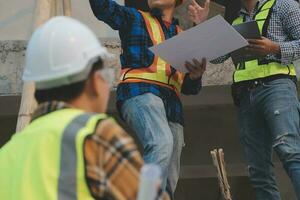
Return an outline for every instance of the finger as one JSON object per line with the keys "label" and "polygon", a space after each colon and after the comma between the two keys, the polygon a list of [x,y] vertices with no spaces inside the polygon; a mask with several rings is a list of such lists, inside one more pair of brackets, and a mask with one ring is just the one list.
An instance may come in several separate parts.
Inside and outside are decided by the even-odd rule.
{"label": "finger", "polygon": [[247,53],[255,55],[262,55],[263,54],[263,50],[250,48],[248,48],[244,49],[248,52]]}
{"label": "finger", "polygon": [[210,4],[210,0],[206,0],[204,7],[206,9],[208,9]]}
{"label": "finger", "polygon": [[195,66],[194,68],[193,64],[189,63],[191,62],[186,61],[185,66],[188,70],[188,71],[192,73],[196,73]]}
{"label": "finger", "polygon": [[193,61],[197,63],[197,65],[198,65],[202,66],[206,64],[206,58],[202,58],[201,61],[197,59],[194,58]]}
{"label": "finger", "polygon": [[186,61],[186,66],[187,66],[192,69],[195,70],[196,67],[190,62],[188,61]]}
{"label": "finger", "polygon": [[204,5],[203,7],[198,4],[194,6],[196,7],[194,8],[198,9],[196,10],[200,12],[201,11],[204,9]]}
{"label": "finger", "polygon": [[198,74],[201,75],[206,71],[206,67],[207,63],[206,58],[202,58],[201,63],[200,61],[195,59],[195,65],[196,63],[198,67],[199,65],[198,70]]}
{"label": "finger", "polygon": [[193,6],[197,6],[199,4],[195,1],[197,0],[192,0],[191,3]]}
{"label": "finger", "polygon": [[190,17],[194,17],[196,15],[194,13],[189,11],[188,14]]}
{"label": "finger", "polygon": [[188,9],[190,10],[188,11],[194,14],[198,12],[197,11],[195,7],[191,5],[189,5]]}
{"label": "finger", "polygon": [[194,0],[193,0],[193,4],[192,4],[197,11],[201,10],[204,8],[202,7]]}
{"label": "finger", "polygon": [[254,53],[252,52],[258,51],[250,47],[246,47],[245,50],[246,51],[249,53]]}
{"label": "finger", "polygon": [[191,16],[195,16],[196,15],[195,11],[188,11],[188,14]]}
{"label": "finger", "polygon": [[255,50],[259,49],[258,50],[262,49],[260,50],[264,49],[263,46],[254,44],[250,44],[249,47],[250,48]]}
{"label": "finger", "polygon": [[259,39],[248,39],[248,42],[251,44],[260,44],[263,42]]}
{"label": "finger", "polygon": [[197,73],[193,70],[194,69],[189,66],[187,65],[185,66],[189,73],[192,74],[194,74]]}
{"label": "finger", "polygon": [[202,64],[199,60],[195,59],[193,59],[193,62],[196,69],[201,69],[202,68]]}

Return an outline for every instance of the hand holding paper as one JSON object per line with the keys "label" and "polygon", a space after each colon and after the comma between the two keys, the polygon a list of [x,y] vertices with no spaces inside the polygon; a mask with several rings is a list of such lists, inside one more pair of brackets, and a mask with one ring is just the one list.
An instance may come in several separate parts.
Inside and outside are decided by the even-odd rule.
{"label": "hand holding paper", "polygon": [[186,61],[192,62],[194,58],[200,60],[205,57],[208,62],[219,57],[227,54],[237,49],[247,46],[248,42],[229,24],[220,16],[215,17],[200,24],[172,38],[167,40],[160,44],[150,48],[151,51],[159,56],[178,70],[184,72],[188,72],[185,66]]}
{"label": "hand holding paper", "polygon": [[195,80],[201,78],[204,73],[206,69],[207,62],[205,58],[203,58],[202,61],[196,60],[198,59],[193,59],[192,63],[188,61],[185,64],[186,69],[188,70],[189,74],[191,80]]}
{"label": "hand holding paper", "polygon": [[249,45],[250,46],[246,47],[246,50],[254,54],[261,56],[265,56],[269,54],[275,54],[273,55],[280,54],[280,48],[279,44],[276,43],[267,38],[263,37],[260,39],[248,39]]}

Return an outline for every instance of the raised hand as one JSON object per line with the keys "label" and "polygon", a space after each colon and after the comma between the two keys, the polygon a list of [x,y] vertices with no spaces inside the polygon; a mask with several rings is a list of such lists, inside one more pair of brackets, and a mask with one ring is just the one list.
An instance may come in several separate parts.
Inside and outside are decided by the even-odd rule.
{"label": "raised hand", "polygon": [[190,17],[190,18],[194,23],[199,24],[206,20],[208,16],[209,12],[209,10],[210,0],[206,0],[206,1],[203,7],[202,7],[194,0],[192,0],[192,1],[188,8],[188,13]]}

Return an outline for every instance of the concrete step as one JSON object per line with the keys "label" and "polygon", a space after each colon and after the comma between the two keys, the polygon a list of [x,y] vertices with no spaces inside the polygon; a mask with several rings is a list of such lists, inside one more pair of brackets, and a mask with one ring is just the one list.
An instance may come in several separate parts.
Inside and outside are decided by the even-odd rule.
{"label": "concrete step", "polygon": [[[209,151],[215,148],[223,148],[225,152],[225,158],[227,165],[228,175],[235,199],[249,200],[255,198],[248,179],[247,167],[244,160],[242,148],[239,141],[235,109],[232,103],[230,92],[230,86],[209,86],[203,88],[202,92],[198,95],[194,96],[182,96],[186,123],[185,130],[185,141],[186,145],[183,150],[181,163],[182,167],[178,189],[176,195],[176,199],[181,200],[190,200],[197,199],[214,200],[219,199],[219,193],[216,172],[211,160]],[[20,94],[9,94],[11,95],[0,96],[0,145],[7,141],[14,131],[20,100]],[[291,184],[280,163],[275,156],[275,167],[278,183],[279,184],[283,199],[296,200]],[[108,112],[115,117],[120,124],[138,141],[133,133],[118,116],[115,106],[115,92],[112,92]]]}

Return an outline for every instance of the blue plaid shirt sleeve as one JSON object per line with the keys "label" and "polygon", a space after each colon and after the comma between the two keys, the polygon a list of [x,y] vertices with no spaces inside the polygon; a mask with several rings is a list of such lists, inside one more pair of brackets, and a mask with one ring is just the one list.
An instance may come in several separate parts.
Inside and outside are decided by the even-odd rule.
{"label": "blue plaid shirt sleeve", "polygon": [[299,5],[300,4],[295,1],[281,1],[281,5],[279,6],[282,10],[281,15],[281,19],[283,26],[284,30],[289,36],[292,40],[292,41],[283,42],[279,42],[280,47],[281,51],[281,61],[283,65],[287,65],[300,58],[300,10]]}
{"label": "blue plaid shirt sleeve", "polygon": [[110,0],[89,0],[91,8],[96,18],[104,22],[109,25],[112,29],[116,30],[120,30],[123,28],[127,27],[132,20],[135,16],[135,14],[136,10],[128,7],[123,6],[118,4],[114,1]]}
{"label": "blue plaid shirt sleeve", "polygon": [[199,93],[202,87],[202,77],[198,79],[194,80],[190,79],[189,74],[186,74],[184,78],[183,85],[182,83],[181,93],[187,95],[195,95]]}
{"label": "blue plaid shirt sleeve", "polygon": [[230,54],[228,54],[223,56],[222,56],[211,61],[210,62],[210,63],[215,64],[219,64],[224,62],[228,59],[230,58]]}

